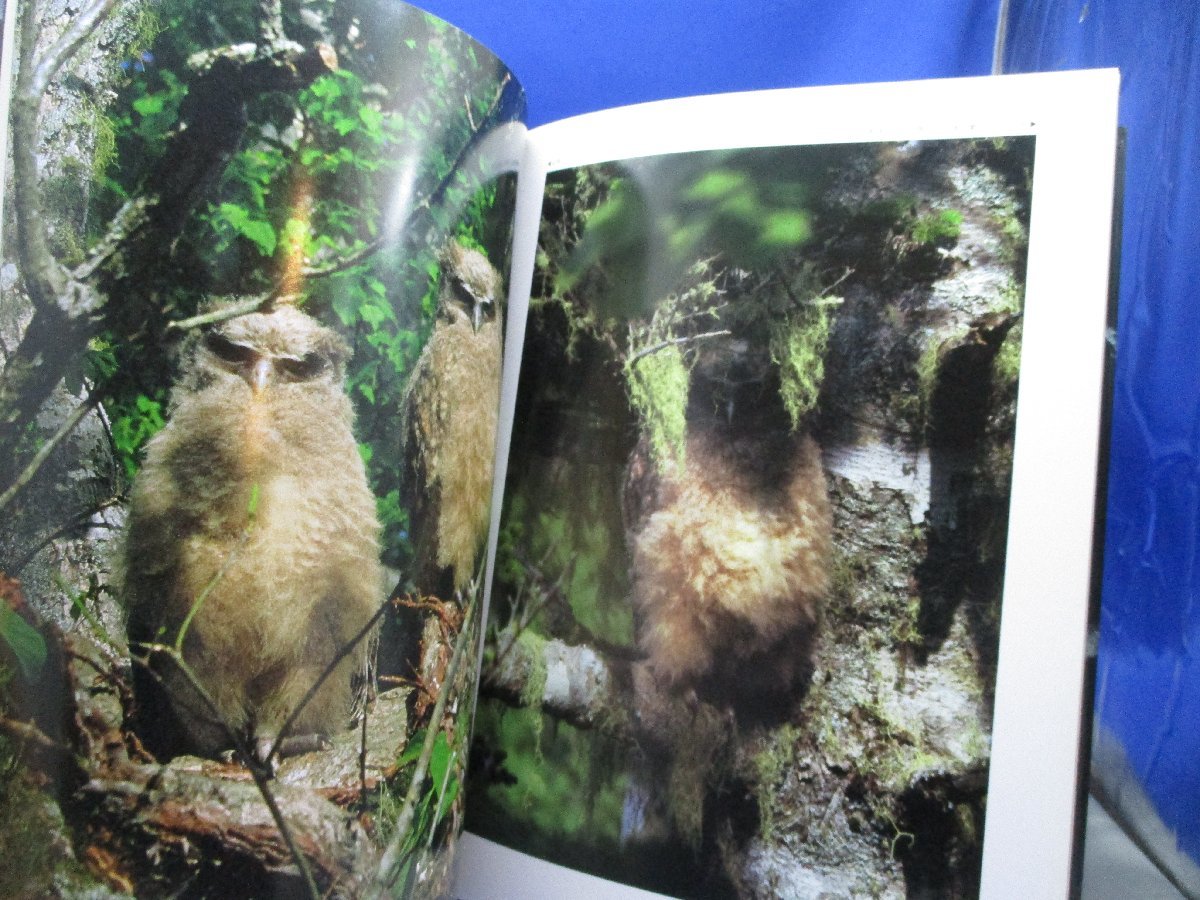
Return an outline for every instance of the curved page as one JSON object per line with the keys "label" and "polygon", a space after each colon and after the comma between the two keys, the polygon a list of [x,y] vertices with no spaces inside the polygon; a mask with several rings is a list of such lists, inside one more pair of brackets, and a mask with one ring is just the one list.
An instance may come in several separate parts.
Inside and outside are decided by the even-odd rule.
{"label": "curved page", "polygon": [[521,89],[492,54],[442,21],[397,1],[164,3],[9,4],[17,40],[0,318],[0,709],[0,791],[4,812],[1,895],[82,893],[90,882],[145,896],[438,896],[448,891],[449,853],[462,821],[463,782],[474,693],[515,178],[523,137]]}

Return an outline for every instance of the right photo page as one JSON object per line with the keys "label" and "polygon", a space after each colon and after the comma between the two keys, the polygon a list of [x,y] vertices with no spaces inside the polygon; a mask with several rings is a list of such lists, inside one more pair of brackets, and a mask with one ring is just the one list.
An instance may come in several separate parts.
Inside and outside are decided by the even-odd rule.
{"label": "right photo page", "polygon": [[552,172],[547,184],[502,517],[481,699],[476,722],[467,828],[502,845],[613,880],[675,895],[739,896],[973,896],[979,892],[1020,367],[1035,137],[986,138],[722,150],[641,158]]}

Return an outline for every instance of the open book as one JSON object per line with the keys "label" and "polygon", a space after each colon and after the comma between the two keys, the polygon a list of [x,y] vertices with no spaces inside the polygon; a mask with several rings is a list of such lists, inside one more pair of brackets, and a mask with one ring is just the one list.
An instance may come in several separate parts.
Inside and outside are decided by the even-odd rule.
{"label": "open book", "polygon": [[521,89],[500,61],[456,29],[400,2],[94,4],[70,16],[43,2],[9,2],[5,18],[7,138],[0,310],[0,761],[6,866],[0,894],[71,894],[94,882],[136,896],[727,896],[1064,896],[1070,891],[1079,790],[1108,300],[1118,77],[1111,71],[794,90],[683,99],[597,113],[526,131]]}

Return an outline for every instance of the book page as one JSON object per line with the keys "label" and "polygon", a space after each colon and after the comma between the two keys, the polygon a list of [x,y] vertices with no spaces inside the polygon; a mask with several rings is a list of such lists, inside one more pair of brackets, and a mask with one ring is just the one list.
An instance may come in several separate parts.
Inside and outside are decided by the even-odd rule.
{"label": "book page", "polygon": [[0,896],[115,891],[145,896],[440,896],[447,892],[451,854],[462,820],[468,742],[475,690],[517,163],[525,143],[522,90],[494,55],[445,23],[401,2],[221,3],[9,3],[7,21],[18,36],[10,139],[0,315],[0,795],[4,857]]}
{"label": "book page", "polygon": [[[460,896],[552,896],[561,871],[519,853],[631,887],[674,895],[790,896],[1065,895],[1069,889],[1077,793],[1104,352],[1115,129],[1114,72],[771,92],[673,101],[583,116],[532,133],[546,175],[505,489],[467,815],[471,852],[461,861]],[[516,881],[478,881],[474,859]]]}

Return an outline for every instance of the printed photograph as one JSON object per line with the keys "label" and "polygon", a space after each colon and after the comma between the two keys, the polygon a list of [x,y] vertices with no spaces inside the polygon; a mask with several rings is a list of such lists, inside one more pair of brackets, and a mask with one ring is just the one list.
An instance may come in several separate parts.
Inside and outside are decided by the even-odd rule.
{"label": "printed photograph", "polygon": [[0,896],[281,897],[444,896],[463,811],[492,483],[515,176],[507,162],[525,101],[518,85],[493,55],[444,22],[397,1],[84,3],[73,6],[28,0],[16,5],[17,44],[0,263],[0,850]]}
{"label": "printed photograph", "polygon": [[469,788],[467,828],[487,839],[575,869],[679,897],[966,897],[978,895],[1019,372],[1034,138],[997,138],[710,151],[636,159],[551,173],[547,184],[503,509]]}

